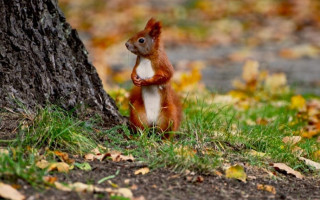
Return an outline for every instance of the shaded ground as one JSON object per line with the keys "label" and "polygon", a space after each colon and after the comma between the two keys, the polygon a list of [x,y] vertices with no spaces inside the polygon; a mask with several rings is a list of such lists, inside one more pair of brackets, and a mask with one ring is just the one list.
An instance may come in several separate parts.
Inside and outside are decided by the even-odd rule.
{"label": "shaded ground", "polygon": [[[291,177],[277,174],[278,179],[271,179],[264,171],[251,167],[247,167],[247,175],[251,178],[245,183],[232,179],[228,179],[214,175],[202,175],[203,182],[189,180],[191,176],[196,180],[199,175],[184,175],[175,173],[167,169],[157,169],[145,175],[134,175],[134,171],[142,167],[137,167],[136,163],[116,163],[108,161],[103,162],[95,161],[90,164],[94,170],[88,172],[79,170],[72,170],[67,174],[57,173],[53,175],[58,176],[58,180],[62,182],[74,182],[79,181],[85,183],[93,183],[96,185],[101,178],[115,174],[118,169],[121,172],[111,181],[121,187],[130,187],[135,197],[143,196],[146,199],[239,199],[319,199],[320,195],[320,179],[308,178],[301,180]],[[51,189],[39,192],[29,186],[24,185],[22,188],[23,193],[27,195],[29,199],[108,199],[108,197],[101,194],[90,194],[71,192],[63,192],[55,189]],[[275,195],[269,192],[256,189],[258,184],[266,184],[274,186],[277,190]],[[99,185],[101,187],[112,187],[106,182]],[[126,179],[130,180],[128,186],[124,183]]]}

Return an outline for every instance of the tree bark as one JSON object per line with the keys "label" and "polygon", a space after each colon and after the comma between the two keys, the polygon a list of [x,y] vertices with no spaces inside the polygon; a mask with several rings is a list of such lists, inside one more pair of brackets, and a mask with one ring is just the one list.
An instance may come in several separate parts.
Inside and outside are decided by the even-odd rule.
{"label": "tree bark", "polygon": [[72,109],[76,107],[85,107],[104,118],[105,125],[110,127],[125,122],[125,120],[119,113],[114,102],[104,90],[95,68],[88,60],[88,53],[80,39],[76,30],[71,28],[57,4],[57,0],[0,0],[0,108],[7,108],[15,110],[19,109],[17,102],[21,103],[29,110],[34,111],[38,105],[44,106],[48,104],[55,104],[67,109]]}

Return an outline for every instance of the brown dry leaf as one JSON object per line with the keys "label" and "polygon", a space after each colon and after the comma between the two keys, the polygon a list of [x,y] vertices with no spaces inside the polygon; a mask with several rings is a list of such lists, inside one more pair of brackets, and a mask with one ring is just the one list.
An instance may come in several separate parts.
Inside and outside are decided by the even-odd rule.
{"label": "brown dry leaf", "polygon": [[288,136],[284,137],[282,141],[286,144],[293,145],[294,145],[301,141],[301,136]]}
{"label": "brown dry leaf", "polygon": [[144,167],[144,168],[139,169],[134,172],[135,175],[142,174],[143,175],[149,173],[150,169],[148,167]]}
{"label": "brown dry leaf", "polygon": [[55,183],[56,182],[58,178],[54,176],[46,176],[42,178],[44,179],[43,180],[48,183],[51,184]]}
{"label": "brown dry leaf", "polygon": [[320,170],[320,163],[313,161],[309,159],[307,159],[303,157],[298,157],[300,161],[301,160],[304,161],[306,164],[310,166],[315,168],[316,170]]}
{"label": "brown dry leaf", "polygon": [[63,162],[57,162],[59,163],[54,163],[56,168],[57,168],[58,172],[65,172],[65,173],[69,172],[70,167],[67,163]]}
{"label": "brown dry leaf", "polygon": [[134,157],[131,155],[125,156],[127,155],[122,155],[121,152],[115,151],[111,151],[111,152],[104,154],[104,156],[102,160],[104,160],[106,158],[111,158],[113,162],[128,161],[132,162],[134,161]]}
{"label": "brown dry leaf", "polygon": [[320,131],[316,130],[311,130],[307,131],[304,131],[301,135],[302,137],[307,138],[311,138],[319,134],[320,132]]}
{"label": "brown dry leaf", "polygon": [[126,188],[115,188],[117,189],[109,188],[103,188],[97,187],[93,185],[90,185],[79,182],[77,182],[69,184],[63,184],[57,181],[54,183],[56,188],[63,191],[68,191],[68,192],[72,191],[83,192],[90,192],[88,193],[97,192],[107,192],[112,195],[117,195],[122,196],[128,198],[132,198],[133,196],[133,195],[130,189]]}
{"label": "brown dry leaf", "polygon": [[60,151],[54,151],[54,154],[58,156],[61,160],[62,161],[63,161],[69,164],[73,164],[75,161],[74,159],[70,159],[68,154]]}
{"label": "brown dry leaf", "polygon": [[96,154],[90,153],[88,154],[87,154],[83,157],[87,160],[92,161],[96,159],[96,160],[100,160],[100,161],[104,158],[104,154],[98,153]]}
{"label": "brown dry leaf", "polygon": [[112,191],[118,195],[128,198],[130,198],[130,200],[133,196],[133,194],[131,190],[127,188],[119,188],[119,189]]}
{"label": "brown dry leaf", "polygon": [[277,171],[281,172],[285,172],[286,174],[290,174],[296,176],[294,177],[301,179],[305,177],[299,172],[294,170],[285,164],[283,163],[273,163],[272,165]]}
{"label": "brown dry leaf", "polygon": [[196,178],[196,182],[201,183],[205,180],[204,179],[203,176],[197,176]]}
{"label": "brown dry leaf", "polygon": [[276,194],[276,190],[275,187],[274,187],[270,185],[257,184],[257,188],[258,190],[262,190],[267,191],[273,194]]}
{"label": "brown dry leaf", "polygon": [[293,153],[298,156],[300,156],[306,152],[301,148],[297,146],[293,146],[295,147],[291,149],[293,150],[291,150],[292,152]]}
{"label": "brown dry leaf", "polygon": [[41,169],[43,169],[47,168],[50,164],[48,161],[44,160],[41,160],[37,162],[36,165],[38,167]]}
{"label": "brown dry leaf", "polygon": [[0,182],[0,197],[2,197],[6,199],[15,200],[24,200],[25,198],[25,196],[23,195],[17,190],[11,186],[7,184]]}
{"label": "brown dry leaf", "polygon": [[243,167],[237,164],[237,165],[232,166],[228,168],[227,167],[226,173],[226,177],[228,178],[232,178],[240,180],[244,182],[246,182],[247,175],[246,174]]}

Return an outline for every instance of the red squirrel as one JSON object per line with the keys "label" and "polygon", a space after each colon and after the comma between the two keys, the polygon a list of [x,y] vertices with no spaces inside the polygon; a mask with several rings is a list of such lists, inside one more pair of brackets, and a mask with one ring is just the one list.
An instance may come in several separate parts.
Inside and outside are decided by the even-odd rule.
{"label": "red squirrel", "polygon": [[134,84],[134,86],[129,97],[130,107],[130,126],[135,132],[139,129],[144,130],[145,128],[152,127],[158,128],[163,133],[165,133],[164,137],[169,137],[168,131],[178,131],[182,116],[182,110],[179,98],[178,97],[171,87],[170,82],[174,72],[174,69],[169,60],[164,50],[160,36],[162,27],[161,22],[151,18],[147,23],[144,29],[136,34],[125,43],[128,50],[137,55],[136,63],[131,74],[131,78]]}

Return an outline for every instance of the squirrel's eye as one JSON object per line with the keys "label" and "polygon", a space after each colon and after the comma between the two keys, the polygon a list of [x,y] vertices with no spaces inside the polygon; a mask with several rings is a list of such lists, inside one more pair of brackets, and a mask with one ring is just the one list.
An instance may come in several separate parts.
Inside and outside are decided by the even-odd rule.
{"label": "squirrel's eye", "polygon": [[140,38],[138,41],[140,42],[138,43],[144,43],[145,39],[144,41],[144,38]]}

